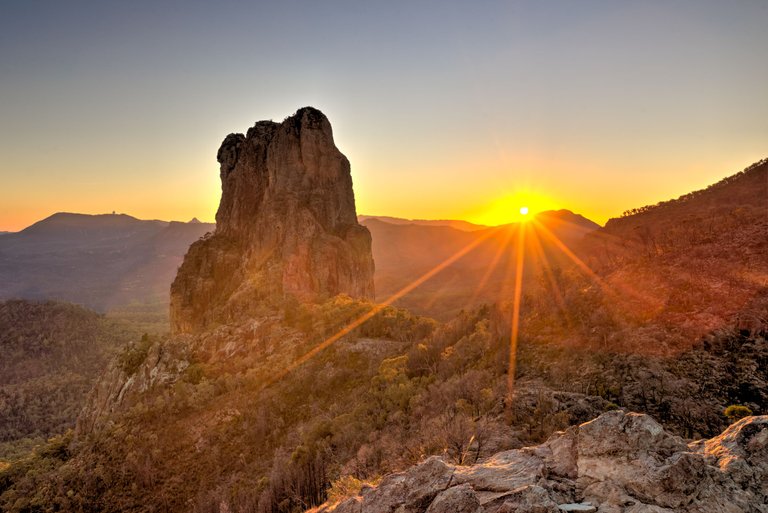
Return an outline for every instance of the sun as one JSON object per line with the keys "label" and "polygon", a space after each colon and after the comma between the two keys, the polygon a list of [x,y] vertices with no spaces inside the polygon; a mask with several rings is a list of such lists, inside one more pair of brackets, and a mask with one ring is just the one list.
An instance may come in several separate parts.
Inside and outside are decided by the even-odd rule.
{"label": "sun", "polygon": [[559,209],[558,202],[542,192],[522,188],[498,196],[487,203],[478,205],[476,210],[467,212],[462,218],[480,224],[491,226],[498,226],[513,223],[532,221],[537,214],[543,211]]}

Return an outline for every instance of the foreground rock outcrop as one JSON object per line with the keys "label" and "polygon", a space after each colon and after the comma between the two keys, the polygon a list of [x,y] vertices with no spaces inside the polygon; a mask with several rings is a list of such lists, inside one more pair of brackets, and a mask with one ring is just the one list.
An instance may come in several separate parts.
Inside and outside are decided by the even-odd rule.
{"label": "foreground rock outcrop", "polygon": [[320,111],[307,106],[282,122],[259,121],[245,134],[229,134],[217,154],[222,182],[222,197],[216,218],[217,226],[215,233],[191,246],[171,288],[171,322],[174,333],[188,333],[255,314],[263,300],[292,296],[301,301],[311,301],[344,293],[357,298],[374,298],[371,234],[357,222],[349,161],[335,146],[330,123]]}
{"label": "foreground rock outcrop", "polygon": [[386,476],[377,487],[364,487],[360,494],[339,504],[320,507],[318,513],[382,513],[386,512],[467,513],[559,513],[565,511],[609,513],[668,513],[672,512],[701,513],[768,513],[768,416],[747,417],[735,423],[719,436],[709,440],[689,443],[667,432],[648,415],[612,411],[592,421],[556,434],[542,445],[503,452],[472,466],[452,465],[435,456],[404,472]]}

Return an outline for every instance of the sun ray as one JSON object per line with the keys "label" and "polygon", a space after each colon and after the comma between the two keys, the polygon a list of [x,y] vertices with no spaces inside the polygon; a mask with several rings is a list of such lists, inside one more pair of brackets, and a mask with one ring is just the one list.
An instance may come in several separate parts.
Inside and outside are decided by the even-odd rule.
{"label": "sun ray", "polygon": [[[499,293],[498,301],[506,301],[514,291],[514,280],[516,264],[517,261],[515,256],[518,249],[515,245],[515,253],[509,252],[506,264],[506,271],[502,283],[501,289]],[[516,240],[515,244],[519,243],[520,237],[520,232],[523,228],[523,223],[518,223],[514,228],[514,230],[511,229],[513,235],[516,235]]]}
{"label": "sun ray", "polygon": [[551,242],[559,249],[585,274],[601,287],[606,294],[613,296],[618,294],[599,276],[585,263],[553,233],[545,226],[534,218],[534,223],[537,229],[541,231],[550,242]]}
{"label": "sun ray", "polygon": [[278,381],[325,349],[369,320],[384,309],[416,288],[467,254],[499,230],[499,228],[486,230],[488,231],[452,255],[380,303],[374,304],[370,310],[345,326],[333,335],[327,338],[300,357],[283,370],[268,380],[265,386]]}
{"label": "sun ray", "polygon": [[[631,297],[648,305],[653,304],[650,299],[624,284],[617,284],[613,286],[609,284],[599,276],[564,243],[550,230],[540,222],[534,220],[535,225],[545,236],[549,240],[565,254],[569,259],[575,263],[580,270],[594,281],[602,290],[606,295],[622,303],[626,297]],[[620,290],[621,294],[615,289]]]}
{"label": "sun ray", "polygon": [[572,321],[566,307],[564,299],[548,258],[537,233],[536,229],[531,229],[529,236],[531,241],[531,246],[536,254],[537,258],[541,261],[542,267],[549,284],[556,303],[568,326],[572,326]]}
{"label": "sun ray", "polygon": [[481,278],[471,298],[467,303],[467,306],[472,305],[478,298],[491,276],[498,266],[500,260],[509,246],[512,239],[513,232],[511,229],[507,229],[501,242],[490,264]]}
{"label": "sun ray", "polygon": [[518,233],[515,264],[515,282],[510,342],[507,383],[507,409],[511,408],[514,398],[514,394],[518,339],[520,323],[520,311],[522,295],[523,276],[525,253],[525,225],[521,224],[518,229]]}

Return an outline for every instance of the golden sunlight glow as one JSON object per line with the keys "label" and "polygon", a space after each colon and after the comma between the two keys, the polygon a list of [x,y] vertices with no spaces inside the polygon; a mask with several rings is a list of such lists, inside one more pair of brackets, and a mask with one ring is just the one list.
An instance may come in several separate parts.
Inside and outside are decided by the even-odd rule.
{"label": "golden sunlight glow", "polygon": [[382,310],[410,292],[461,258],[496,233],[500,229],[486,230],[484,235],[476,239],[398,291],[381,303],[374,304],[370,310],[345,326],[333,335],[327,338],[280,372],[272,376],[265,386],[278,381],[317,354],[369,320]]}
{"label": "golden sunlight glow", "polygon": [[548,210],[554,210],[561,208],[556,201],[545,195],[530,189],[520,188],[513,192],[501,196],[474,212],[466,212],[464,217],[473,222],[494,226],[505,224],[525,221],[532,217],[532,214]]}
{"label": "golden sunlight glow", "polygon": [[[501,243],[475,294],[479,294],[482,287],[499,263],[503,255],[512,249],[514,257],[508,260],[501,297],[511,299],[509,349],[507,374],[506,413],[510,419],[513,412],[512,407],[515,401],[518,342],[521,328],[521,311],[524,282],[524,273],[527,248],[531,249],[530,256],[542,268],[549,281],[549,290],[562,312],[564,320],[569,326],[572,322],[550,264],[541,242],[542,236],[572,261],[577,268],[599,285],[605,296],[613,301],[621,300],[620,296],[545,225],[534,218],[530,223],[520,223],[510,229],[501,226],[490,230],[485,230],[483,234],[398,291],[381,303],[375,304],[366,312],[315,346],[265,382],[264,387],[276,382],[372,318],[385,308],[406,295],[463,257],[485,241],[505,230],[507,236],[501,237]],[[521,216],[526,216],[530,210],[524,205],[518,209]],[[639,296],[636,291],[621,289],[626,296]]]}

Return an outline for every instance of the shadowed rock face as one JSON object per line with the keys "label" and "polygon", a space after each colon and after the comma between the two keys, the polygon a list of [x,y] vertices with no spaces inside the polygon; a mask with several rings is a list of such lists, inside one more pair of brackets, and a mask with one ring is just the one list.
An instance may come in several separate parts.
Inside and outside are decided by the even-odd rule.
{"label": "shadowed rock face", "polygon": [[171,322],[174,333],[194,332],[214,324],[230,322],[255,311],[267,299],[292,296],[301,301],[311,301],[343,293],[360,298],[374,298],[371,234],[357,222],[349,161],[335,146],[330,123],[320,111],[306,106],[281,123],[259,121],[245,134],[231,134],[226,137],[217,155],[222,183],[222,196],[217,215],[217,229],[213,235],[192,245],[171,288]]}

